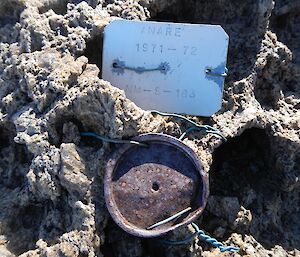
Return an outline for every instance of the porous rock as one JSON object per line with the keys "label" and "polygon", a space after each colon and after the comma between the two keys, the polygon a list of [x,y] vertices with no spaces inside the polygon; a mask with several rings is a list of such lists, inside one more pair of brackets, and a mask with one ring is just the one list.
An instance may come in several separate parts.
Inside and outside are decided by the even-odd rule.
{"label": "porous rock", "polygon": [[[81,132],[93,132],[112,138],[128,138],[143,133],[152,132],[165,133],[177,137],[186,129],[186,125],[170,118],[163,118],[143,110],[127,99],[125,93],[100,78],[103,29],[109,22],[117,17],[128,19],[220,24],[230,36],[228,59],[229,76],[225,80],[224,96],[221,110],[210,118],[190,117],[194,121],[216,127],[229,139],[226,143],[213,135],[196,132],[183,141],[197,153],[210,177],[211,196],[206,210],[196,222],[202,229],[225,244],[239,246],[240,250],[235,256],[259,257],[272,256],[299,256],[300,242],[299,203],[300,175],[300,65],[299,61],[300,21],[300,1],[270,0],[255,1],[163,0],[41,0],[1,0],[0,5],[0,244],[0,255],[30,257],[49,256],[126,256],[130,257],[147,256],[230,256],[197,238],[186,245],[173,247],[159,244],[155,241],[132,237],[116,226],[110,218],[105,206],[103,191],[103,179],[106,161],[115,148],[112,144],[81,136]],[[166,238],[180,240],[196,231],[190,226],[181,228]]]}

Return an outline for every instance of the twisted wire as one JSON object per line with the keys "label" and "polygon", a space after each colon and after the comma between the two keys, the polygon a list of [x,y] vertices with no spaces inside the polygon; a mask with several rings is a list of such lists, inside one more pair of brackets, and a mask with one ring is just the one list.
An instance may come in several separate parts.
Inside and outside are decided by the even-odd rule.
{"label": "twisted wire", "polygon": [[160,240],[160,243],[177,246],[175,245],[182,245],[190,243],[194,238],[195,236],[199,236],[202,240],[213,245],[213,246],[217,248],[222,252],[228,251],[230,252],[234,252],[239,251],[239,248],[234,246],[225,246],[214,238],[208,235],[202,230],[194,223],[191,223],[196,232],[186,238],[182,240],[173,241],[171,240]]}
{"label": "twisted wire", "polygon": [[207,125],[201,125],[189,119],[184,116],[178,114],[174,114],[166,113],[155,110],[151,110],[150,112],[165,117],[173,117],[179,119],[188,123],[192,125],[193,126],[189,128],[178,138],[181,140],[183,140],[187,135],[193,131],[204,131],[207,133],[209,133],[217,135],[223,139],[221,140],[227,141],[226,137],[217,129],[211,126]]}
{"label": "twisted wire", "polygon": [[238,247],[230,246],[225,246],[220,242],[218,241],[214,238],[208,235],[202,230],[194,223],[192,223],[192,225],[196,231],[196,233],[200,238],[209,243],[213,245],[214,247],[219,248],[220,251],[223,252],[227,251],[232,252],[240,251]]}
{"label": "twisted wire", "polygon": [[[182,134],[179,138],[179,140],[183,140],[187,135],[194,131],[205,131],[207,133],[214,134],[218,136],[225,142],[227,141],[226,137],[219,131],[215,129],[213,130],[205,128],[199,127],[191,127],[189,128],[184,132]],[[206,126],[205,124],[204,126]]]}

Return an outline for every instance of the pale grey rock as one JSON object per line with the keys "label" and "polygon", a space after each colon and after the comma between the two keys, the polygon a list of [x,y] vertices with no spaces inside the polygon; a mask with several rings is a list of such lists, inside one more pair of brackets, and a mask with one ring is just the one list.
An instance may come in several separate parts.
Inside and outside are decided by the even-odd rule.
{"label": "pale grey rock", "polygon": [[[230,37],[228,60],[229,75],[225,81],[222,109],[210,118],[190,117],[196,122],[212,125],[221,130],[229,140],[225,143],[213,135],[194,133],[183,141],[197,153],[210,177],[211,197],[203,216],[196,221],[200,228],[227,245],[237,245],[242,249],[236,256],[258,257],[273,256],[299,256],[300,238],[299,229],[300,151],[300,84],[299,46],[300,36],[299,1],[273,0],[252,1],[163,0],[41,0],[1,0],[0,5],[0,235],[0,256],[40,257],[73,256],[83,257],[106,256],[208,256],[230,256],[196,238],[194,243],[178,247],[158,246],[151,241],[131,237],[112,223],[106,210],[103,192],[103,178],[107,159],[116,146],[80,136],[80,132],[91,131],[111,138],[128,138],[143,133],[151,132],[166,133],[177,137],[188,127],[170,118],[162,118],[143,110],[127,99],[125,93],[101,79],[101,53],[104,27],[112,20],[118,17],[126,19],[221,24]],[[176,231],[168,237],[177,241],[188,236],[195,231],[189,226]]]}
{"label": "pale grey rock", "polygon": [[[85,166],[82,161],[80,156],[76,150],[76,146],[73,144],[61,144],[60,149],[61,167],[58,175],[60,180],[61,185],[70,193],[72,194],[78,193],[82,199],[89,189],[91,182],[85,174]],[[77,185],[80,184],[80,187]]]}

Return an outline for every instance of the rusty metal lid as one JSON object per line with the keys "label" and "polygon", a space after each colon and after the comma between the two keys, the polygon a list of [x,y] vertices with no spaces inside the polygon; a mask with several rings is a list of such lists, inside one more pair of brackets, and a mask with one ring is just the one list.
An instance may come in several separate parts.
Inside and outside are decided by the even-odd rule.
{"label": "rusty metal lid", "polygon": [[[167,135],[151,133],[137,136],[133,140],[146,143],[149,147],[144,147],[133,145],[125,145],[119,148],[108,161],[104,183],[105,196],[107,207],[114,221],[123,229],[129,233],[141,237],[152,237],[159,236],[191,222],[201,214],[206,204],[209,191],[208,175],[204,172],[203,167],[195,152],[181,141],[173,137]],[[181,211],[189,207],[193,208],[188,212],[172,221],[151,230],[146,228]]]}

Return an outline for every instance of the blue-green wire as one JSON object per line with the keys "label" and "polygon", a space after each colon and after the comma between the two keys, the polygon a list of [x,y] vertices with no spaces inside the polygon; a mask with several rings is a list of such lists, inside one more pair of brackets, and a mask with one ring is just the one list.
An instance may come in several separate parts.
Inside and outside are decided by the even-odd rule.
{"label": "blue-green wire", "polygon": [[225,142],[227,141],[226,137],[217,129],[211,126],[207,125],[201,125],[189,119],[184,116],[178,114],[174,114],[166,113],[155,110],[152,110],[149,112],[157,114],[164,117],[173,117],[179,119],[188,123],[192,125],[192,127],[188,128],[180,137],[179,139],[182,140],[190,133],[193,131],[204,131],[207,133],[209,133],[217,135],[222,138]]}
{"label": "blue-green wire", "polygon": [[171,245],[175,245],[173,246],[180,245],[184,245],[190,243],[194,238],[194,237],[198,236],[203,240],[211,244],[222,252],[228,251],[231,252],[235,252],[241,250],[237,247],[233,246],[225,246],[214,238],[209,236],[210,235],[205,234],[205,232],[199,228],[197,224],[193,223],[191,223],[194,228],[197,231],[183,240],[174,241],[170,240],[159,240],[159,242],[164,244]]}
{"label": "blue-green wire", "polygon": [[93,137],[97,139],[105,142],[109,142],[119,144],[119,143],[124,144],[132,144],[142,146],[147,146],[147,144],[132,140],[114,139],[113,139],[98,135],[98,134],[91,132],[83,132],[79,134],[82,136]]}

